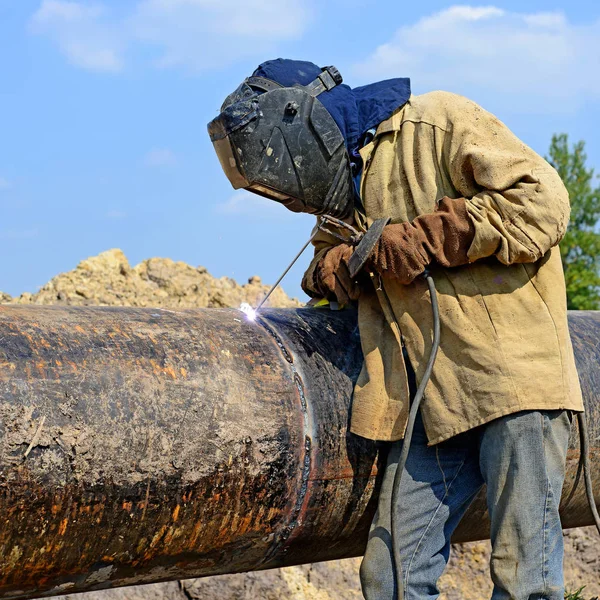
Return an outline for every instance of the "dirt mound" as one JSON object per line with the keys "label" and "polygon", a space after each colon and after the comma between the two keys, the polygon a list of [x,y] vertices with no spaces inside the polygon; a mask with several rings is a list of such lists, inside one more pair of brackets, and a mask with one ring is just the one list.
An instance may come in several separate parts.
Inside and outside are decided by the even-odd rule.
{"label": "dirt mound", "polygon": [[[74,270],[56,276],[34,294],[26,293],[14,298],[0,292],[0,302],[47,304],[174,307],[181,308],[208,307],[238,307],[242,301],[254,305],[260,301],[270,288],[262,283],[260,277],[251,277],[246,285],[240,285],[230,277],[213,278],[204,267],[194,267],[185,263],[163,258],[149,258],[132,268],[122,250],[113,249],[82,261]],[[302,304],[296,299],[291,299],[278,287],[269,300],[269,306],[286,307],[296,307]]]}
{"label": "dirt mound", "polygon": [[[245,302],[255,305],[269,289],[258,277],[252,277],[246,285],[240,285],[230,278],[215,279],[205,269],[162,258],[150,258],[132,268],[121,250],[111,250],[84,260],[72,271],[58,275],[34,294],[26,293],[14,298],[0,292],[0,303],[13,302],[19,303],[130,306],[151,306],[187,308],[196,307],[236,307]],[[118,589],[64,597],[73,600],[193,600],[326,600],[357,600],[361,598],[358,571],[361,559],[350,559],[253,573],[223,576]],[[491,594],[491,585],[488,574],[489,556],[489,542],[454,546],[449,567],[441,580],[442,600],[487,600]],[[567,584],[571,591],[586,585],[586,598],[600,594],[600,544],[595,530],[588,528],[565,532],[565,563]],[[297,299],[291,299],[279,288],[271,298],[270,305],[276,307],[294,307],[302,305]]]}

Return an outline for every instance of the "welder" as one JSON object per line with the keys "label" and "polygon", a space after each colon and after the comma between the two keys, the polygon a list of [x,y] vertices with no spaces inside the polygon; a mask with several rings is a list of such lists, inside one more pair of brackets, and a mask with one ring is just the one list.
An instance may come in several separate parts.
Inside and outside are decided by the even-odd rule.
{"label": "welder", "polygon": [[[492,542],[491,572],[494,600],[564,599],[562,530],[558,511],[572,416],[584,409],[568,331],[565,285],[558,244],[565,232],[570,214],[568,194],[556,171],[489,112],[464,97],[441,91],[411,96],[409,79],[399,78],[350,89],[334,67],[321,68],[310,62],[279,59],[265,62],[228,97],[209,131],[222,165],[232,184],[277,200],[292,210],[316,213],[315,254],[301,284],[308,295],[345,305],[357,303],[364,362],[354,393],[351,416],[352,434],[390,443],[379,501],[359,575],[366,600],[438,599],[437,582],[448,562],[452,534],[473,498],[486,483]],[[410,426],[412,442],[400,477],[396,476],[412,400],[416,418]],[[360,254],[356,237],[348,237],[347,226],[366,235],[383,220],[384,225]],[[430,360],[439,317],[439,350],[434,364]],[[421,406],[414,405],[418,382],[424,382]],[[340,219],[340,227],[322,227],[328,216]]]}

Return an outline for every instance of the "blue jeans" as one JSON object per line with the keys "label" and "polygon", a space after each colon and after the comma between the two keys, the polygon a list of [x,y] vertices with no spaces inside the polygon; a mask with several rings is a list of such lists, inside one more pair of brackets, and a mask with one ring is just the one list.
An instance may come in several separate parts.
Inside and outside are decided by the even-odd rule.
{"label": "blue jeans", "polygon": [[[492,600],[564,600],[562,529],[558,509],[564,479],[571,415],[565,411],[526,411],[504,417],[440,444],[429,448],[420,415],[417,421],[405,471],[402,476],[399,505],[393,508],[400,514],[399,540],[405,593],[404,600],[436,600],[439,595],[437,583],[449,559],[451,536],[472,500],[485,483],[487,487],[487,502],[490,515],[492,548],[491,575],[494,586]],[[377,511],[372,524],[366,551],[360,572],[363,595],[368,600],[394,600],[398,598],[394,583],[390,528],[390,514],[393,480],[402,442],[391,444]]]}

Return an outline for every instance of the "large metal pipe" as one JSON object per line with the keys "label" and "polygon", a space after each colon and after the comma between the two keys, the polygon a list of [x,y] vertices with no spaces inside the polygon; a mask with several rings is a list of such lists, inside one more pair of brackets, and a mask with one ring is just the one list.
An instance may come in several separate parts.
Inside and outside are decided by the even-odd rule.
{"label": "large metal pipe", "polygon": [[[355,313],[314,310],[268,310],[253,324],[236,310],[171,310],[119,308],[26,307],[0,306],[0,598],[23,598],[206,575],[254,570],[359,555],[363,550],[376,499],[378,444],[347,434],[348,408],[361,360]],[[598,417],[600,314],[575,312],[569,318],[590,421],[590,438],[597,444],[600,424]],[[565,527],[592,523],[581,485],[573,492],[578,452],[572,447],[563,514]],[[457,542],[487,537],[481,499],[475,503],[457,535]],[[593,455],[594,480],[600,480],[599,456]]]}

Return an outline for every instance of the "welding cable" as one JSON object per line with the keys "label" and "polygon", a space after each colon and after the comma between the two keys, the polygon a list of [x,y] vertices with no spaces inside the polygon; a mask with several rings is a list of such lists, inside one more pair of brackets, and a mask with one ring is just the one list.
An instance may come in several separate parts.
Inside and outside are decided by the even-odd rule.
{"label": "welding cable", "polygon": [[580,442],[580,460],[583,465],[584,479],[587,498],[599,535],[600,533],[600,516],[596,504],[594,494],[590,464],[589,449],[589,437],[587,427],[587,421],[584,413],[577,413]]}
{"label": "welding cable", "polygon": [[416,418],[425,389],[430,379],[440,344],[440,318],[436,287],[433,279],[426,271],[424,275],[428,286],[431,300],[434,331],[432,345],[429,357],[423,377],[414,397],[411,406],[401,452],[394,477],[391,504],[391,535],[395,580],[399,600],[403,600],[404,595],[401,559],[399,547],[399,528],[397,520],[398,493],[402,476],[406,463],[411,443]]}

